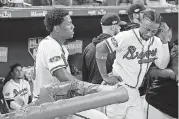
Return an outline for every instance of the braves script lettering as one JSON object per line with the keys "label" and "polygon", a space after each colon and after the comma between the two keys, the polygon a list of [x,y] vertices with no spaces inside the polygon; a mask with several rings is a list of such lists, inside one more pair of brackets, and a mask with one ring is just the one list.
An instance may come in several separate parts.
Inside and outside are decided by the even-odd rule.
{"label": "braves script lettering", "polygon": [[15,97],[20,94],[20,96],[23,96],[27,94],[28,93],[28,89],[26,88],[23,89],[18,92],[15,88],[13,91],[13,93],[15,94],[14,98]]}
{"label": "braves script lettering", "polygon": [[154,50],[148,50],[144,52],[138,52],[136,51],[136,47],[134,46],[129,46],[128,49],[127,53],[123,56],[123,59],[125,59],[125,58],[129,60],[136,59],[136,58],[139,59],[138,63],[141,64],[145,63],[154,62],[154,60],[155,60],[158,58],[156,57],[157,49],[156,47]]}

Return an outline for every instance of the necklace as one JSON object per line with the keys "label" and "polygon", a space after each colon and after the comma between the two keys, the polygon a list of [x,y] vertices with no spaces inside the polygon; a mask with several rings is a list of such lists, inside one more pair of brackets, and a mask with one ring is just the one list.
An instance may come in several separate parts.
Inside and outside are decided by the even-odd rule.
{"label": "necklace", "polygon": [[[139,80],[142,70],[142,63],[140,63],[140,70],[137,77],[137,82],[135,88],[138,86]],[[133,31],[134,33],[139,42],[142,46],[142,52],[144,52],[144,45],[142,43],[141,37],[139,38],[134,30]],[[152,41],[150,37],[150,40],[149,38],[150,42],[147,49],[149,52],[150,47],[153,43],[154,39],[154,37],[153,37]],[[149,65],[149,63],[147,63],[146,72],[147,72]],[[142,57],[139,59],[142,60]],[[150,58],[148,57],[147,57],[148,59]]]}

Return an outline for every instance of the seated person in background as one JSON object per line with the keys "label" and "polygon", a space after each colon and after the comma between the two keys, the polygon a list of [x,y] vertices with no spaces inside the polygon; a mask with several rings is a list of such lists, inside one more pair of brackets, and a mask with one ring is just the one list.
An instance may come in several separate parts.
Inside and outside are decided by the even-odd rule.
{"label": "seated person in background", "polygon": [[52,0],[31,0],[32,7],[33,6],[48,6],[52,5]]}
{"label": "seated person in background", "polygon": [[125,6],[128,5],[129,5],[133,2],[130,0],[118,0],[118,3],[117,4],[121,6],[121,5]]}
{"label": "seated person in background", "polygon": [[27,1],[23,0],[7,0],[6,3],[7,1],[7,6],[10,7],[30,7],[32,5],[26,2],[28,1],[26,0]]}
{"label": "seated person in background", "polygon": [[8,0],[0,0],[0,7],[6,6],[8,2]]}
{"label": "seated person in background", "polygon": [[176,40],[170,54],[170,59],[171,59],[167,69],[161,70],[157,68],[151,68],[150,71],[150,76],[155,79],[152,84],[146,96],[146,100],[149,104],[147,108],[147,118],[150,119],[173,119],[178,117],[178,88],[177,84],[178,80],[178,40]]}
{"label": "seated person in background", "polygon": [[175,7],[175,5],[173,5],[166,2],[168,1],[164,0],[146,0],[146,5],[149,6],[168,6]]}
{"label": "seated person in background", "polygon": [[70,0],[52,0],[52,5],[62,5],[67,6],[72,5],[72,1]]}
{"label": "seated person in background", "polygon": [[8,104],[10,109],[15,110],[21,109],[21,108],[25,106],[32,101],[31,93],[30,88],[30,87],[29,83],[25,80],[24,79],[24,74],[23,72],[20,64],[15,64],[11,66],[12,79],[11,79],[4,85],[3,89],[3,93],[4,97]]}

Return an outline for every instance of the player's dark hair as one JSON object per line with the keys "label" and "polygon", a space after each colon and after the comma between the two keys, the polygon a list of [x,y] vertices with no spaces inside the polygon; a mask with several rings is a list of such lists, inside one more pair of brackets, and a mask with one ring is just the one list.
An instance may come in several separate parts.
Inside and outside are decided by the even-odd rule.
{"label": "player's dark hair", "polygon": [[153,10],[147,10],[142,13],[144,13],[143,18],[144,20],[146,18],[155,23],[159,23],[160,24],[162,19],[161,15]]}
{"label": "player's dark hair", "polygon": [[13,72],[15,68],[19,67],[17,66],[23,67],[18,63],[13,64],[10,68],[10,71]]}
{"label": "player's dark hair", "polygon": [[68,15],[69,15],[69,13],[66,9],[58,8],[59,9],[56,8],[52,10],[47,13],[44,20],[44,25],[46,26],[46,30],[50,33],[53,31],[53,27],[57,25],[59,25],[64,21],[64,17]]}
{"label": "player's dark hair", "polygon": [[133,21],[133,14],[128,14],[128,17],[130,21]]}
{"label": "player's dark hair", "polygon": [[18,63],[13,64],[11,67],[10,65],[10,70],[7,74],[4,81],[4,85],[13,78],[12,73],[16,67],[17,68],[19,65],[20,67],[22,66]]}

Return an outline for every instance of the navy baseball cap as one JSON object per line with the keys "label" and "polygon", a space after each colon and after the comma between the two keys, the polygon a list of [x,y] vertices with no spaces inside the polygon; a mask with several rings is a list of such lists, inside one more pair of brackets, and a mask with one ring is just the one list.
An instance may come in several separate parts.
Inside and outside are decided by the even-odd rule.
{"label": "navy baseball cap", "polygon": [[105,26],[116,25],[116,24],[120,25],[124,25],[127,23],[124,21],[120,20],[120,18],[118,14],[114,13],[108,13],[104,15],[101,19],[101,25]]}
{"label": "navy baseball cap", "polygon": [[145,6],[141,3],[134,3],[136,4],[132,4],[127,10],[128,16],[129,14],[138,13],[142,11],[146,10]]}

